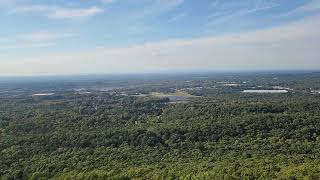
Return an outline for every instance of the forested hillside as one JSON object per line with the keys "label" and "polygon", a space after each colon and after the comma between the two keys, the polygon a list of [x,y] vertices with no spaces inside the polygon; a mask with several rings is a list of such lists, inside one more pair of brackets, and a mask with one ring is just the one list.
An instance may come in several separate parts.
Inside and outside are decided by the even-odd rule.
{"label": "forested hillside", "polygon": [[[162,98],[151,96],[132,96],[107,92],[85,93],[76,93],[69,91],[62,91],[50,96],[33,96],[27,95],[11,96],[0,96],[0,175],[2,179],[163,179],[320,179],[320,95],[305,93],[267,94],[219,93],[202,97],[195,97],[184,103],[172,103],[169,98]],[[128,92],[134,92],[131,88]]]}

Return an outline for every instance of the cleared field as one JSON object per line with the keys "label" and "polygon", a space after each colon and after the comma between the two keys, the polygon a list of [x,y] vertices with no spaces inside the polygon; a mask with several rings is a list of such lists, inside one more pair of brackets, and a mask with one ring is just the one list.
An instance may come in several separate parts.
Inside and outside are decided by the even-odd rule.
{"label": "cleared field", "polygon": [[198,96],[194,96],[186,92],[182,91],[178,91],[174,93],[163,93],[155,92],[151,93],[151,97],[152,96],[160,98],[169,98],[170,102],[173,103],[188,103],[190,98],[193,98]]}
{"label": "cleared field", "polygon": [[178,91],[174,93],[168,93],[152,92],[151,94],[152,96],[161,97],[183,97],[187,98],[196,97],[198,96],[195,96],[183,91]]}

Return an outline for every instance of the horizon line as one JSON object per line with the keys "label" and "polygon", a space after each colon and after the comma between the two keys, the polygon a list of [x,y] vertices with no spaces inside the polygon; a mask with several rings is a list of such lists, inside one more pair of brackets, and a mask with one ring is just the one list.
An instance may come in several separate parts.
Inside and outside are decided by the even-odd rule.
{"label": "horizon line", "polygon": [[320,73],[320,69],[267,69],[263,69],[259,70],[204,70],[182,71],[170,71],[148,72],[130,72],[108,73],[86,73],[64,74],[33,74],[27,75],[29,74],[23,75],[1,75],[0,73],[0,78],[26,78],[31,77],[29,78],[36,77],[79,77],[88,76],[86,77],[95,76],[120,76],[135,75],[139,76],[144,75],[175,75],[196,74],[215,74],[234,73],[238,74],[255,73],[306,73]]}

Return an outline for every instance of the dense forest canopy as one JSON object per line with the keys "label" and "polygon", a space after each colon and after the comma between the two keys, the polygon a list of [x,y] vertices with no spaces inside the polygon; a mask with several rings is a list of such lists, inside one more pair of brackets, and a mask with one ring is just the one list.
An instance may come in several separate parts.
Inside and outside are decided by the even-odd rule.
{"label": "dense forest canopy", "polygon": [[[320,179],[320,73],[285,73],[281,74],[267,73],[264,74],[200,74],[139,77],[131,78],[125,77],[81,79],[69,79],[43,80],[35,82],[27,82],[10,81],[0,83],[0,178],[6,179],[168,179]],[[288,93],[242,93],[247,89],[285,89]],[[174,98],[182,96],[183,100]]]}

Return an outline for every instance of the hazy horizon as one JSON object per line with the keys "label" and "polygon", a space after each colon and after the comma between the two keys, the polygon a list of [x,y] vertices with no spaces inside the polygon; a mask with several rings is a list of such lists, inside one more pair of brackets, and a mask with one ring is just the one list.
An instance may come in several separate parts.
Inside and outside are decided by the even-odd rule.
{"label": "hazy horizon", "polygon": [[133,76],[156,76],[179,75],[205,75],[207,74],[212,75],[217,74],[217,75],[221,74],[226,75],[231,74],[235,74],[239,75],[244,74],[287,74],[320,73],[320,69],[282,69],[266,70],[263,69],[259,70],[214,70],[182,71],[169,71],[147,72],[131,72],[123,73],[125,72],[113,73],[86,73],[64,74],[43,74],[21,75],[0,75],[0,78],[15,78],[24,77],[28,78],[37,77],[96,77],[103,76],[101,77],[106,77],[110,76],[110,77]]}

